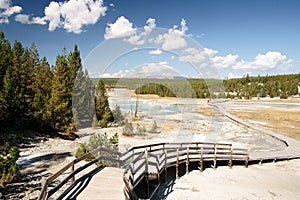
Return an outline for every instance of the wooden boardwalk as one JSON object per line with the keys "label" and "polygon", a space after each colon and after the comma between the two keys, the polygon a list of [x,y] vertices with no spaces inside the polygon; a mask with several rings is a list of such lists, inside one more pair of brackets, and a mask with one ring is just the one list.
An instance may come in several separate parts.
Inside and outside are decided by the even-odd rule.
{"label": "wooden boardwalk", "polygon": [[[184,143],[161,143],[132,147],[127,152],[121,153],[100,147],[81,157],[76,159],[67,165],[62,169],[44,181],[39,200],[50,199],[86,199],[139,199],[135,189],[142,185],[145,189],[143,199],[151,199],[161,185],[161,180],[166,180],[168,176],[168,168],[172,167],[175,168],[175,178],[179,177],[180,166],[185,166],[185,171],[189,173],[189,167],[191,163],[197,163],[201,172],[204,168],[204,163],[210,163],[212,168],[216,168],[218,162],[227,162],[230,168],[234,162],[244,163],[247,168],[249,162],[254,161],[271,161],[300,158],[300,142],[288,137],[246,122],[226,112],[220,103],[217,102],[209,104],[217,108],[222,114],[238,123],[257,131],[265,133],[279,140],[285,144],[286,148],[280,151],[253,151],[249,152],[247,148],[234,148],[230,143],[208,143],[204,142]],[[91,161],[78,166],[76,165],[91,156],[96,157]],[[61,176],[65,176],[61,182],[56,179]],[[120,169],[104,168],[107,166],[115,167]]]}
{"label": "wooden boardwalk", "polygon": [[124,170],[116,168],[106,167],[101,172],[96,174],[91,180],[87,187],[78,195],[76,199],[79,200],[112,200],[121,199],[119,200],[125,199],[123,193],[124,184],[123,179],[122,181],[123,177]]}

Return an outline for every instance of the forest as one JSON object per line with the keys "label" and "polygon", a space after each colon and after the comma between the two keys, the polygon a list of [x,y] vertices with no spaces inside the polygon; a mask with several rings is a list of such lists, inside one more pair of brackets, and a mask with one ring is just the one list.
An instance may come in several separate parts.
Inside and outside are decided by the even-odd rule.
{"label": "forest", "polygon": [[[11,47],[10,41],[5,38],[4,32],[0,32],[0,134],[0,187],[3,183],[12,181],[18,169],[16,162],[19,156],[19,151],[18,146],[28,140],[27,134],[29,130],[42,134],[50,134],[63,135],[72,139],[77,136],[73,133],[77,127],[88,126],[97,126],[106,127],[109,122],[113,121],[113,116],[109,106],[106,91],[103,82],[99,81],[96,86],[90,79],[87,71],[83,71],[80,54],[77,45],[75,45],[73,51],[69,52],[64,48],[61,53],[57,55],[55,66],[50,66],[45,56],[41,59],[36,46],[33,42],[30,47],[23,46],[21,42],[15,41]],[[79,112],[82,117],[81,121],[78,117]]]}
{"label": "forest", "polygon": [[[132,89],[134,89],[137,94],[155,94],[164,97],[171,97],[196,98],[226,98],[251,99],[255,97],[259,98],[268,97],[272,98],[277,97],[282,99],[286,99],[291,96],[297,95],[298,91],[297,86],[300,81],[300,74],[289,74],[285,75],[279,75],[250,77],[249,75],[243,78],[239,78],[226,80],[200,79],[171,79],[167,80],[153,79],[102,79],[108,89],[116,87],[122,87]],[[97,81],[98,79],[93,80]]]}

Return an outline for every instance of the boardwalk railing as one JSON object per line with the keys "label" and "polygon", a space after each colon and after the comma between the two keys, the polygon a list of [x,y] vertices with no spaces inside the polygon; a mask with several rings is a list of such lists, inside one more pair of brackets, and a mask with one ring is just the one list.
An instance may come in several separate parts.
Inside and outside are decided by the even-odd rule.
{"label": "boardwalk railing", "polygon": [[[100,148],[95,149],[88,153],[74,160],[68,164],[60,170],[51,176],[44,180],[39,198],[37,200],[43,200],[48,199],[56,193],[63,187],[67,187],[66,190],[72,186],[76,182],[75,177],[80,175],[80,173],[85,172],[85,174],[91,173],[101,169],[106,166],[103,166],[104,161],[112,166],[116,167],[120,167],[120,157],[121,153],[102,147],[98,147]],[[63,190],[62,194],[57,194],[55,199],[62,199],[68,195]],[[67,176],[54,186],[54,184],[59,181],[57,180],[59,176]],[[95,158],[90,161],[86,163],[81,162],[88,158]],[[90,167],[94,167],[87,172],[85,171]],[[77,168],[75,168],[77,164]],[[65,175],[69,173],[69,175]]]}
{"label": "boardwalk railing", "polygon": [[[227,161],[230,168],[234,161],[244,161],[246,167],[248,166],[249,154],[247,149],[237,148],[233,148],[231,144],[219,143],[208,143],[196,142],[194,143],[163,143],[150,145],[146,145],[134,147],[126,153],[132,155],[126,158],[132,161],[126,165],[125,164],[123,180],[125,184],[124,193],[126,199],[138,199],[135,189],[142,180],[146,180],[146,198],[151,199],[160,186],[160,177],[163,172],[166,181],[169,167],[175,167],[176,171],[176,178],[179,178],[179,165],[185,163],[187,174],[189,171],[189,164],[192,163],[199,162],[199,170],[203,171],[205,161],[212,161],[213,163],[212,167],[216,169],[217,161]],[[156,186],[151,192],[149,186],[149,181],[154,179],[156,180]]]}
{"label": "boardwalk railing", "polygon": [[[98,148],[88,153],[81,157],[74,160],[59,171],[44,181],[39,199],[40,200],[48,199],[56,193],[63,187],[67,187],[61,194],[57,194],[57,199],[67,199],[68,195],[70,196],[69,191],[74,190],[74,184],[76,184],[75,175],[77,175],[81,172],[94,164],[98,164],[96,168],[91,170],[92,171],[108,166],[118,167],[124,169],[123,179],[125,186],[123,191],[126,199],[139,199],[135,192],[135,189],[142,180],[146,180],[146,198],[151,199],[156,192],[160,185],[161,174],[164,173],[165,181],[168,176],[168,167],[176,167],[176,179],[179,175],[179,165],[185,163],[187,173],[189,170],[189,163],[194,162],[199,162],[199,170],[203,171],[205,161],[212,161],[213,163],[212,167],[216,169],[217,161],[227,161],[229,166],[232,166],[233,161],[244,161],[246,167],[248,166],[249,154],[247,149],[237,148],[233,148],[231,144],[217,143],[194,142],[192,143],[161,143],[131,147],[126,153],[121,153],[102,147]],[[92,161],[84,164],[76,169],[75,168],[78,163],[90,157],[95,157]],[[58,177],[64,175],[70,169],[70,174],[57,184],[53,187]],[[155,189],[150,191],[149,181],[156,180],[157,182]],[[82,188],[82,182],[80,186]]]}

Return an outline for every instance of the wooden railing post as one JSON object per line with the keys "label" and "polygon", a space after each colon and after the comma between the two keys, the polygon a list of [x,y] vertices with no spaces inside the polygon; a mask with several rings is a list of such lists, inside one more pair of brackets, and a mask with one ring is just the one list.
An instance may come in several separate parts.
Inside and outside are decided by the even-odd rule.
{"label": "wooden railing post", "polygon": [[148,159],[148,151],[146,148],[145,153],[145,173],[147,188],[146,187],[147,191],[147,198],[151,197],[150,196],[149,179],[148,174],[149,176],[149,172]]}
{"label": "wooden railing post", "polygon": [[233,152],[232,147],[231,145],[230,152],[230,156],[229,163],[228,164],[231,169],[232,167],[232,157],[233,153],[232,150]]}
{"label": "wooden railing post", "polygon": [[200,172],[203,172],[203,145],[201,148],[200,157],[199,168]]}
{"label": "wooden railing post", "polygon": [[97,165],[100,166],[101,164],[101,157],[100,159],[101,153],[101,149],[98,153],[98,155],[99,159]]}
{"label": "wooden railing post", "polygon": [[117,168],[120,168],[121,166],[120,161],[120,157],[121,156],[117,155]]}
{"label": "wooden railing post", "polygon": [[179,151],[177,148],[176,157],[176,179],[180,178],[179,177]]}
{"label": "wooden railing post", "polygon": [[156,165],[157,169],[157,174],[158,184],[160,184],[160,166],[159,157],[157,154],[156,158],[157,162],[157,167]]}
{"label": "wooden railing post", "polygon": [[216,169],[216,164],[217,160],[216,153],[217,153],[216,148],[216,144],[214,144],[214,161],[213,168]]}
{"label": "wooden railing post", "polygon": [[[71,175],[74,171],[74,166],[75,164],[73,159],[71,167]],[[74,183],[75,179],[75,174],[73,177],[72,175],[71,182],[72,183]]]}
{"label": "wooden railing post", "polygon": [[164,166],[165,174],[165,182],[167,182],[167,177],[168,179],[167,172],[167,152],[164,148],[165,160],[164,158],[165,162]]}
{"label": "wooden railing post", "polygon": [[47,192],[48,188],[48,181],[45,177],[43,180],[41,193],[42,193],[39,200],[46,200],[47,193],[48,191]]}
{"label": "wooden railing post", "polygon": [[187,156],[186,161],[186,174],[190,173],[189,172],[189,147],[187,147],[187,153],[186,151]]}
{"label": "wooden railing post", "polygon": [[249,151],[247,151],[247,154],[245,162],[245,167],[248,168],[249,156]]}

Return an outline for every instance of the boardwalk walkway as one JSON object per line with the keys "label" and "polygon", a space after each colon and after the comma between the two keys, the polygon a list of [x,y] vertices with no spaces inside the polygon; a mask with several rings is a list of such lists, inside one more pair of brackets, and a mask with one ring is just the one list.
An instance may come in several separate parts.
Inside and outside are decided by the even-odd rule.
{"label": "boardwalk walkway", "polygon": [[123,171],[122,169],[106,167],[99,173],[93,176],[90,182],[86,188],[80,193],[76,199],[79,200],[111,200],[120,199],[120,200],[124,199],[123,190],[124,186],[123,177]]}
{"label": "boardwalk walkway", "polygon": [[[58,192],[62,190],[57,199],[138,199],[136,191],[145,190],[140,194],[146,199],[151,199],[159,189],[161,185],[161,179],[167,180],[168,174],[168,168],[175,167],[175,177],[178,178],[183,165],[187,174],[189,170],[190,163],[197,163],[201,172],[204,168],[204,163],[210,163],[213,168],[216,168],[219,162],[227,163],[230,168],[234,162],[243,162],[247,168],[249,161],[258,161],[262,162],[266,160],[271,161],[300,158],[300,142],[291,138],[249,123],[244,121],[233,115],[227,113],[223,105],[224,101],[210,103],[210,105],[215,107],[223,114],[230,119],[236,122],[252,129],[269,135],[283,142],[287,147],[282,150],[278,151],[250,151],[245,148],[234,148],[232,144],[224,143],[192,142],[194,143],[161,143],[132,147],[126,152],[122,153],[100,147],[71,162],[58,172],[44,181],[39,200],[48,199],[53,196]],[[96,158],[80,167],[74,166],[78,163],[92,156]],[[53,184],[58,177],[67,173],[66,178],[58,184]],[[83,171],[97,163],[97,167],[92,169],[89,173]],[[62,186],[68,186],[69,182],[71,186],[64,190]],[[83,176],[77,177],[79,173],[85,172]],[[106,165],[102,166],[102,161],[105,161]],[[118,168],[104,167],[108,165]],[[70,174],[65,172],[70,169]]]}
{"label": "boardwalk walkway", "polygon": [[230,119],[236,122],[252,129],[269,135],[281,141],[287,146],[285,149],[278,151],[251,151],[249,156],[250,156],[249,160],[259,160],[263,161],[264,160],[289,159],[296,158],[300,158],[300,141],[294,139],[264,128],[244,121],[236,116],[233,115],[227,112],[224,103],[227,101],[214,101],[216,102],[211,102],[210,105],[215,107],[224,115]]}

